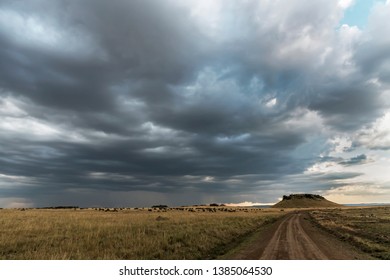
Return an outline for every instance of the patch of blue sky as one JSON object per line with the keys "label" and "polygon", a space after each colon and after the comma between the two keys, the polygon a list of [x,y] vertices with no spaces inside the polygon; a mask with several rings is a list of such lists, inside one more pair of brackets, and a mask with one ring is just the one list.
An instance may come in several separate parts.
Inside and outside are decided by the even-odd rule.
{"label": "patch of blue sky", "polygon": [[366,27],[368,20],[369,15],[372,9],[377,3],[386,2],[385,0],[355,0],[353,5],[346,9],[344,16],[340,23],[340,26],[344,24],[346,24],[350,26],[356,26],[360,29],[364,29]]}

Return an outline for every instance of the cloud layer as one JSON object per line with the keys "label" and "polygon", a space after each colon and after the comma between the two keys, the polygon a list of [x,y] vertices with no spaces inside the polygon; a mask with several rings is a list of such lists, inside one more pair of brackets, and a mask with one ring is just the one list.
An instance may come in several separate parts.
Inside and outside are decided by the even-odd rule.
{"label": "cloud layer", "polygon": [[352,192],[346,186],[373,184],[382,191],[382,201],[390,198],[389,177],[382,177],[377,181],[365,176],[379,165],[384,166],[389,160],[390,136],[387,122],[390,111],[390,31],[386,24],[390,11],[390,4],[380,3],[373,7],[365,29],[339,24],[349,4],[345,1],[241,1],[124,1],[95,1],[37,0],[26,3],[21,1],[3,1],[0,5],[0,170],[0,206],[21,205],[43,206],[56,204],[103,205],[142,205],[162,202],[171,204],[254,201],[273,202],[287,192]]}

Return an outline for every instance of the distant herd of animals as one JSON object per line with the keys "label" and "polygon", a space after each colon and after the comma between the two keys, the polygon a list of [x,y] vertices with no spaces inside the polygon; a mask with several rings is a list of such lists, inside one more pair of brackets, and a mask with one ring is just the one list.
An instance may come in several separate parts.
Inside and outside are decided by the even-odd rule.
{"label": "distant herd of animals", "polygon": [[208,206],[189,206],[173,207],[169,207],[165,205],[155,205],[151,207],[140,207],[128,208],[124,207],[116,208],[94,207],[88,208],[82,208],[75,206],[62,206],[54,207],[32,208],[19,208],[16,210],[25,211],[31,209],[43,209],[62,210],[66,209],[71,210],[91,210],[107,212],[133,211],[138,211],[161,212],[176,211],[199,212],[241,212],[239,211],[248,212],[255,212],[264,210],[259,208],[250,208],[230,207],[226,207],[225,205],[211,204]]}

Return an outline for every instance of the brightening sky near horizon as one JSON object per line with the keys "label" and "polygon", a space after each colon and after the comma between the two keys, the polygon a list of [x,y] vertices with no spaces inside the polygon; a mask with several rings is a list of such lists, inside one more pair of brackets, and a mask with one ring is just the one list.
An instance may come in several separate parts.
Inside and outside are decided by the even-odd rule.
{"label": "brightening sky near horizon", "polygon": [[274,203],[284,195],[292,193],[308,193],[319,194],[338,203],[390,202],[390,1],[338,0],[302,1],[256,0],[192,0],[188,1],[172,0],[89,0],[81,1],[59,0],[0,0],[0,207],[37,207],[62,205],[95,206],[150,206],[154,204],[178,205],[216,203]]}

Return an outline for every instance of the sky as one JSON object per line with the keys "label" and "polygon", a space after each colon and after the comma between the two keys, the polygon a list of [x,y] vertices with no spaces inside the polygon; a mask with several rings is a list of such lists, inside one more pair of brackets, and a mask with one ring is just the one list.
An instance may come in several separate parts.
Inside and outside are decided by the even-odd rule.
{"label": "sky", "polygon": [[361,29],[367,25],[368,17],[370,13],[372,8],[374,8],[376,4],[382,4],[387,1],[381,0],[345,0],[340,2],[342,3],[343,1],[348,8],[345,11],[342,19],[340,23],[341,25],[344,24],[352,25],[356,26]]}
{"label": "sky", "polygon": [[316,1],[246,0],[239,1],[177,0],[115,0],[111,1],[95,0],[74,1],[66,0],[0,0],[0,207],[37,207],[67,205],[86,207],[138,207],[165,204],[172,206],[214,203],[230,203],[246,205],[277,202],[284,194],[299,193],[318,194],[338,203],[377,203],[390,202],[390,31],[388,24],[390,1],[320,0]]}

